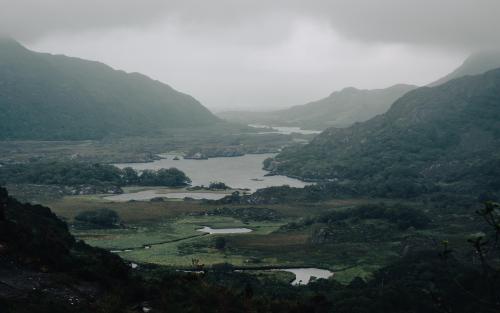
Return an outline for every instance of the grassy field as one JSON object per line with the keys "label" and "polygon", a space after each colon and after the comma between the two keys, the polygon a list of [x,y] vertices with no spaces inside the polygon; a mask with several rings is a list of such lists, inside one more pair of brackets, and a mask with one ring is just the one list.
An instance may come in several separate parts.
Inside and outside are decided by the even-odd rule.
{"label": "grassy field", "polygon": [[[302,228],[284,230],[279,227],[332,211],[346,210],[360,204],[379,203],[380,199],[344,199],[312,204],[295,203],[254,207],[271,209],[278,213],[279,219],[261,221],[241,219],[237,216],[220,216],[206,215],[209,211],[219,207],[198,201],[174,201],[154,202],[146,201],[124,202],[109,202],[101,196],[68,196],[44,202],[58,215],[72,225],[76,214],[84,211],[105,208],[113,209],[119,214],[124,227],[112,229],[93,229],[71,226],[72,234],[92,245],[114,251],[127,260],[138,263],[153,263],[178,268],[191,268],[193,259],[206,266],[223,263],[229,263],[238,268],[263,269],[289,267],[315,267],[334,271],[336,280],[347,284],[355,276],[368,277],[377,269],[400,257],[406,245],[412,246],[411,238],[432,238],[431,245],[435,245],[438,251],[441,240],[448,240],[454,248],[466,247],[466,237],[474,233],[477,219],[472,212],[451,212],[440,213],[431,211],[432,225],[425,229],[417,230],[411,229],[400,231],[383,221],[365,221],[343,226],[345,235],[338,240],[315,244],[311,239],[315,230],[323,226],[314,224]],[[217,228],[250,228],[253,232],[242,234],[205,234],[196,230],[206,226]],[[270,274],[266,271],[258,271],[262,279],[269,276],[281,275],[281,279],[290,280],[290,273],[276,273]],[[359,232],[367,230],[374,232],[373,239],[360,241]],[[224,237],[226,243],[224,249],[215,249],[216,237]],[[396,200],[385,200],[386,203],[400,202]],[[372,238],[372,234],[368,232],[368,238]],[[387,231],[390,236],[383,237]],[[234,205],[235,208],[246,206]]]}

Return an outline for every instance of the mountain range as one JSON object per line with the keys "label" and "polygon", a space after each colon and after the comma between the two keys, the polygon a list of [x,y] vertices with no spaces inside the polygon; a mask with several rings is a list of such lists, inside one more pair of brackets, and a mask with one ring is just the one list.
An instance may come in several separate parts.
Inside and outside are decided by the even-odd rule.
{"label": "mountain range", "polygon": [[399,84],[383,89],[363,90],[352,87],[345,88],[339,91],[334,92],[325,98],[305,104],[291,107],[287,109],[268,112],[240,112],[236,111],[224,112],[219,113],[218,116],[229,121],[247,124],[258,124],[274,126],[296,126],[306,129],[317,129],[322,130],[329,127],[346,127],[356,122],[362,122],[376,115],[384,113],[394,101],[409,91],[418,87],[411,85]]}
{"label": "mountain range", "polygon": [[81,139],[97,139],[110,136],[145,135],[171,128],[213,124],[221,121],[191,96],[177,91],[170,86],[137,73],[128,73],[113,69],[105,64],[59,55],[54,55],[30,51],[14,40],[7,38],[0,38],[0,139],[68,140]]}

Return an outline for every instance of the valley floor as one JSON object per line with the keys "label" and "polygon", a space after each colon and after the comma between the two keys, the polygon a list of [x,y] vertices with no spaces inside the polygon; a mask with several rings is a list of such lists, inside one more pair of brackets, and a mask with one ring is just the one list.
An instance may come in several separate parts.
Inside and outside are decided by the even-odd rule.
{"label": "valley floor", "polygon": [[[107,249],[134,263],[152,263],[179,269],[195,269],[202,265],[206,267],[226,263],[236,268],[261,269],[306,267],[327,269],[335,273],[334,279],[347,284],[356,276],[367,278],[376,270],[396,260],[410,249],[417,249],[421,246],[431,245],[440,250],[441,240],[448,240],[455,249],[468,251],[467,236],[473,234],[479,221],[473,214],[462,214],[441,212],[432,214],[432,224],[427,228],[419,230],[411,228],[404,230],[394,229],[391,225],[378,221],[364,221],[361,227],[350,225],[336,226],[340,237],[321,242],[316,239],[318,231],[325,225],[316,222],[295,228],[290,226],[332,211],[343,211],[361,205],[381,203],[380,199],[346,199],[317,203],[256,206],[250,209],[256,210],[260,208],[272,210],[279,217],[268,220],[265,215],[259,220],[245,218],[241,216],[217,215],[212,214],[213,210],[223,206],[197,201],[187,201],[169,200],[161,202],[148,201],[116,202],[107,201],[103,196],[67,196],[45,202],[54,212],[72,225],[70,230],[75,236],[91,245]],[[120,215],[123,226],[114,228],[96,228],[75,224],[74,218],[79,212],[109,207]],[[206,226],[216,229],[237,228],[248,228],[253,232],[238,234],[209,234],[198,231]],[[218,237],[224,237],[225,245],[222,249],[214,247]],[[425,210],[420,203],[406,203],[420,209]],[[385,204],[400,203],[402,201],[385,199]],[[235,209],[249,207],[240,205],[232,205]]]}

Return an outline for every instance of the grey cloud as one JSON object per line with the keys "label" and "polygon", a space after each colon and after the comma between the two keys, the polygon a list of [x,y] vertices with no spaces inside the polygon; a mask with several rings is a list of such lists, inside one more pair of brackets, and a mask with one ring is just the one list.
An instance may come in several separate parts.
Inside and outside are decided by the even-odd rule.
{"label": "grey cloud", "polygon": [[197,0],[108,0],[104,1],[94,0],[18,0],[12,1],[0,0],[0,30],[22,40],[32,40],[45,35],[57,32],[82,31],[118,27],[137,27],[171,19],[183,26],[186,31],[203,33],[208,32],[223,32],[228,29],[255,27],[261,38],[251,36],[246,39],[265,42],[268,37],[276,33],[266,31],[259,23],[262,19],[281,21],[283,25],[297,18],[322,19],[328,21],[335,30],[346,36],[364,41],[410,43],[460,47],[479,48],[499,45],[498,34],[500,27],[500,1],[496,0],[352,0],[301,0],[213,0],[209,1]]}
{"label": "grey cloud", "polygon": [[90,30],[113,27],[128,26],[132,27],[152,23],[165,16],[166,2],[162,1],[153,1],[107,0],[103,1],[95,0],[7,0],[0,0],[0,32],[24,41],[30,41],[53,33]]}
{"label": "grey cloud", "polygon": [[402,0],[390,0],[368,1],[356,0],[352,1],[344,1],[330,4],[327,9],[321,11],[324,17],[329,19],[334,28],[346,35],[369,41],[397,42],[478,49],[500,46],[498,31],[500,28],[500,1],[494,0],[420,0],[416,1]]}

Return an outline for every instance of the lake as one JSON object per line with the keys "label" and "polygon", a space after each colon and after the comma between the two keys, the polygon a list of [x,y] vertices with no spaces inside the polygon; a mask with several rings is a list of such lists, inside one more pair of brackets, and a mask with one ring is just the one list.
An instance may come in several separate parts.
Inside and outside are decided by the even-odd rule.
{"label": "lake", "polygon": [[[147,169],[156,170],[174,167],[184,172],[192,181],[192,186],[207,186],[212,182],[223,182],[232,188],[239,189],[244,189],[248,188],[252,192],[258,189],[267,187],[276,186],[288,185],[292,187],[303,187],[310,184],[302,181],[284,176],[265,176],[268,172],[262,169],[264,160],[271,157],[275,156],[275,154],[248,154],[243,156],[233,157],[220,157],[203,160],[184,159],[176,160],[172,159],[177,155],[169,154],[164,154],[162,159],[146,163],[129,163],[115,164],[118,168],[131,167],[137,170],[143,170]],[[186,193],[185,196],[192,197],[196,193]]]}
{"label": "lake", "polygon": [[260,132],[260,134],[267,134],[276,133],[288,135],[295,133],[307,135],[312,134],[317,134],[321,133],[321,131],[315,130],[306,130],[302,129],[299,127],[293,127],[275,126],[271,126],[255,124],[249,124],[248,126],[256,128],[267,128],[271,130],[267,131]]}

